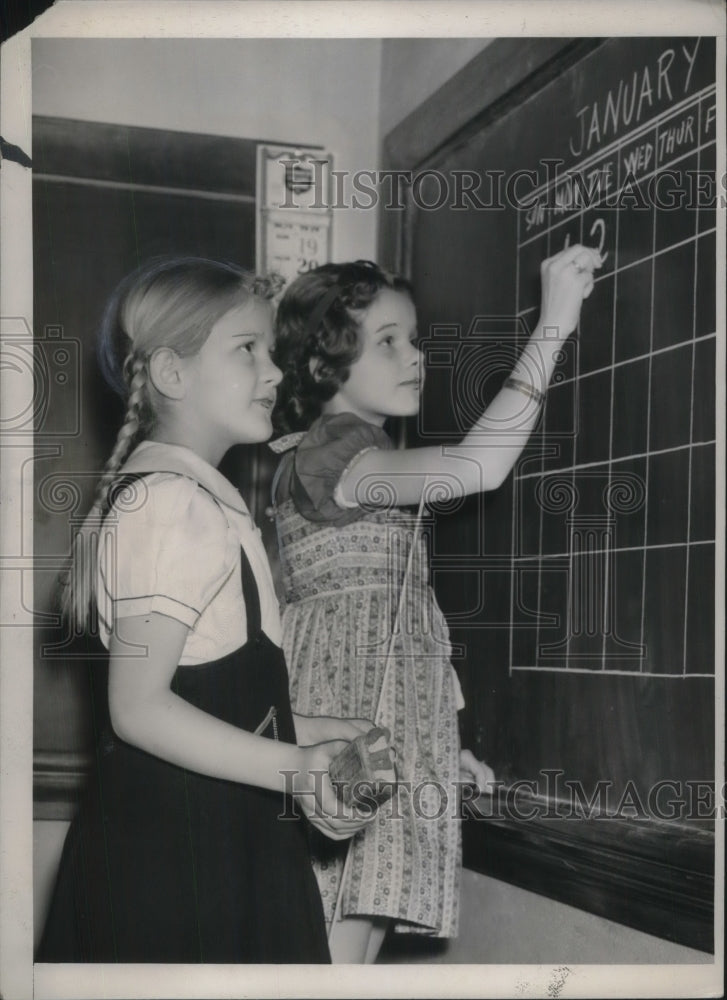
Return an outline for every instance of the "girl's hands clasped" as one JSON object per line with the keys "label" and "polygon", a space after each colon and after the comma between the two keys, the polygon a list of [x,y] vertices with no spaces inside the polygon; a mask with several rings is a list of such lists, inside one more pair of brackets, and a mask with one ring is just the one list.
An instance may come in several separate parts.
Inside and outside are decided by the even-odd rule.
{"label": "girl's hands clasped", "polygon": [[557,339],[565,339],[576,329],[583,300],[591,294],[594,284],[593,271],[602,266],[604,259],[597,249],[576,244],[566,248],[541,263],[541,310],[539,326],[557,331]]}
{"label": "girl's hands clasped", "polygon": [[332,840],[344,840],[350,838],[374,819],[375,812],[360,812],[354,807],[348,807],[338,798],[328,775],[328,769],[333,758],[345,748],[348,740],[335,740],[328,742],[300,748],[302,764],[301,771],[294,776],[292,791],[296,801],[311,824]]}

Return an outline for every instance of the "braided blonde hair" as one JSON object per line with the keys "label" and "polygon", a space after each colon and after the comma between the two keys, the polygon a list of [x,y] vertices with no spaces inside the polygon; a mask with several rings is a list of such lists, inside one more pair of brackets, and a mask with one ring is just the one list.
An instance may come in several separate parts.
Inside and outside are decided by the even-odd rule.
{"label": "braided blonde hair", "polygon": [[124,279],[109,299],[100,328],[97,347],[99,364],[107,384],[126,399],[126,412],[114,446],[100,477],[91,508],[82,528],[76,535],[68,567],[62,579],[61,609],[78,631],[96,630],[94,585],[98,554],[98,534],[108,506],[111,487],[132,448],[149,434],[155,423],[155,391],[149,377],[149,361],[154,351],[161,347],[171,348],[181,356],[190,356],[199,352],[217,321],[232,308],[253,296],[269,300],[281,290],[282,282],[278,276],[263,278],[252,275],[231,264],[191,257],[153,259]]}

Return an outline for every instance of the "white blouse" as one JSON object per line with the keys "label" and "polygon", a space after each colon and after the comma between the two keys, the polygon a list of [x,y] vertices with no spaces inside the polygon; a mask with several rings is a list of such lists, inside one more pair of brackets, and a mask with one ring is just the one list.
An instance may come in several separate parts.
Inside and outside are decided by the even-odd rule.
{"label": "white blouse", "polygon": [[281,630],[278,603],[263,541],[239,492],[219,472],[192,451],[184,447],[148,441],[138,446],[118,474],[150,473],[117,496],[112,512],[106,517],[100,533],[96,583],[96,594],[101,638],[107,648],[115,619],[157,612],[179,620],[190,628],[179,664],[186,665],[212,661],[233,652],[247,641],[247,622],[240,575],[240,548],[244,547],[258,587],[262,628],[274,643],[281,645]]}

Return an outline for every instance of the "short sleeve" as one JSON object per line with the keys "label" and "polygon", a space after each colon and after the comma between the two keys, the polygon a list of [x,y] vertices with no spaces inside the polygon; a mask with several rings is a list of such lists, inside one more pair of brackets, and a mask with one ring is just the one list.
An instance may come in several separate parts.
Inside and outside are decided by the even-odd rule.
{"label": "short sleeve", "polygon": [[391,450],[394,446],[387,434],[380,428],[350,413],[320,418],[300,444],[295,455],[290,484],[290,492],[298,510],[308,520],[343,525],[360,518],[364,512],[358,505],[343,505],[336,499],[337,487],[344,473],[363,452],[373,449]]}
{"label": "short sleeve", "polygon": [[140,480],[135,501],[125,504],[116,503],[104,523],[104,551],[101,573],[104,588],[112,604],[114,618],[120,618],[157,612],[176,619],[193,629],[201,614],[235,568],[236,546],[230,542],[228,521],[214,499],[193,480],[177,475],[154,475]]}

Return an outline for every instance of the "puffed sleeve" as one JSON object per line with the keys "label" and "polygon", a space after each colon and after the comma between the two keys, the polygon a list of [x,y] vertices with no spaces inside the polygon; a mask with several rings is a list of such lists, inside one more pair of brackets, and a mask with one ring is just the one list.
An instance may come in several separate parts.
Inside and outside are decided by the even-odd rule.
{"label": "puffed sleeve", "polygon": [[111,601],[115,618],[126,617],[157,612],[176,619],[193,629],[201,614],[235,568],[235,545],[231,543],[228,523],[222,511],[210,495],[192,480],[179,475],[153,475],[140,480],[134,502],[116,503],[105,523],[105,546],[111,538],[116,558],[104,560],[104,586]]}
{"label": "puffed sleeve", "polygon": [[373,449],[393,449],[391,440],[382,429],[365,421],[353,414],[344,413],[320,419],[297,448],[290,483],[290,492],[298,510],[307,520],[343,525],[360,518],[364,512],[358,505],[345,503],[337,494],[337,489],[343,475],[364,452]]}

